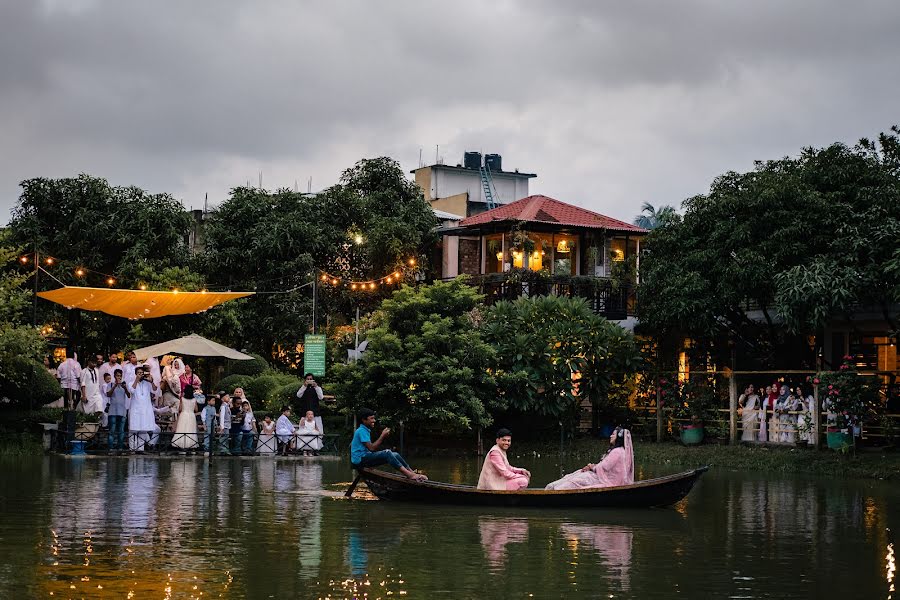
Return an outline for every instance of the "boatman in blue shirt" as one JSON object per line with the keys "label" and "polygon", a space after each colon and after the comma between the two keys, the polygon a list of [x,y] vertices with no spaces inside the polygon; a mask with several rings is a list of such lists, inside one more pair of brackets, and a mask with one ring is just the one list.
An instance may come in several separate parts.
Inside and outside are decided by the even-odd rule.
{"label": "boatman in blue shirt", "polygon": [[416,473],[403,458],[400,454],[389,450],[377,450],[391,431],[386,427],[375,442],[371,442],[371,432],[376,420],[375,412],[367,408],[362,408],[359,414],[359,419],[361,423],[355,432],[351,444],[351,464],[356,469],[372,467],[385,464],[389,464],[400,471],[407,477],[417,482],[428,479],[424,474]]}

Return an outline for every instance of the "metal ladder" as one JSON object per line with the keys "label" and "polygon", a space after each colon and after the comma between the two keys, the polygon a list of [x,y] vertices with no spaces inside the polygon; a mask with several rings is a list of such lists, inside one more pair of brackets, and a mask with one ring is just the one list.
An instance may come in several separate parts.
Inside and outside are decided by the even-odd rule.
{"label": "metal ladder", "polygon": [[481,179],[487,210],[491,210],[497,208],[498,204],[495,200],[496,190],[490,170],[486,164],[480,167]]}

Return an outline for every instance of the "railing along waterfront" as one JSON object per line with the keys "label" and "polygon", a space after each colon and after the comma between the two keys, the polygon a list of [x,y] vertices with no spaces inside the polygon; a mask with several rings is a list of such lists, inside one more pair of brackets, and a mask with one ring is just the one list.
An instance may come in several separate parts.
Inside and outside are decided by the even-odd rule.
{"label": "railing along waterfront", "polygon": [[[655,377],[680,377],[683,381],[693,377],[704,378],[718,378],[713,386],[721,398],[721,404],[713,408],[714,418],[703,418],[705,437],[736,443],[750,443],[796,445],[805,442],[818,448],[827,435],[829,412],[822,406],[823,398],[819,394],[819,386],[806,380],[814,380],[819,372],[810,370],[724,371],[658,372]],[[812,392],[817,411],[790,411],[778,410],[774,416],[771,408],[765,410],[766,439],[759,440],[761,422],[757,417],[753,440],[742,440],[744,430],[738,404],[738,378],[746,385],[762,378],[774,376],[783,380],[778,383],[790,386],[799,385]],[[680,427],[695,424],[692,418],[676,416],[676,409],[662,401],[662,410],[657,411],[657,403],[661,398],[659,386],[656,387],[654,400],[643,404],[633,401],[628,405],[634,416],[633,428],[640,437],[661,441],[667,437],[677,437]],[[900,437],[900,415],[886,409],[863,419],[856,438],[877,445],[894,445]],[[893,390],[889,386],[882,384],[882,392],[887,407]],[[810,420],[803,428],[797,426],[799,416],[805,416]],[[861,375],[895,375],[891,373],[876,372]],[[786,422],[778,416],[788,416],[793,422]],[[760,401],[764,400],[764,394],[757,392]],[[758,414],[763,409],[758,406],[754,409]],[[727,389],[728,399],[723,398]]]}
{"label": "railing along waterfront", "polygon": [[168,431],[126,431],[122,434],[99,428],[89,430],[82,427],[70,432],[58,429],[50,449],[58,451],[73,451],[73,441],[81,446],[75,452],[98,453],[141,453],[145,454],[196,453],[207,453],[218,456],[235,455],[272,456],[279,454],[286,455],[297,455],[305,452],[324,453],[338,453],[337,440],[339,436],[335,434],[324,434],[296,433],[292,436],[271,434],[218,432],[211,434],[202,431],[188,433]]}

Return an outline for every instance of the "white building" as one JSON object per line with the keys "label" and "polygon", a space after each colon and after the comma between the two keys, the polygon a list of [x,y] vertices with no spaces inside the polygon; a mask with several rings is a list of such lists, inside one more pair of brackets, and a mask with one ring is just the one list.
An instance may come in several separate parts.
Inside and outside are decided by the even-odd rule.
{"label": "white building", "polygon": [[507,204],[529,196],[529,179],[536,177],[536,174],[502,170],[501,156],[494,154],[487,154],[483,163],[481,153],[467,152],[462,163],[455,166],[437,164],[421,167],[412,171],[416,182],[423,191],[425,199],[431,203],[434,210],[466,217],[476,215],[488,209],[480,167],[484,164],[491,165],[490,173],[495,194],[493,200],[496,205]]}

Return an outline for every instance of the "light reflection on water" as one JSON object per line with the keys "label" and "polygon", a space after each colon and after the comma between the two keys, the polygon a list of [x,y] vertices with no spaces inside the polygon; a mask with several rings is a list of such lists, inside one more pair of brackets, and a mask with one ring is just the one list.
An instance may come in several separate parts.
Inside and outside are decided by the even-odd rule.
{"label": "light reflection on water", "polygon": [[[351,474],[345,462],[333,460],[224,460],[212,463],[195,459],[49,457],[21,464],[0,464],[7,485],[0,487],[0,501],[8,517],[0,521],[0,597],[261,598],[530,597],[576,596],[613,598],[730,597],[747,598],[894,597],[895,558],[887,527],[898,528],[900,491],[889,484],[817,480],[721,472],[708,473],[687,500],[668,510],[553,511],[440,507],[344,500],[337,492]],[[432,478],[474,482],[480,465],[474,461],[421,461]],[[526,463],[536,482],[552,480],[562,466],[547,457]],[[644,478],[659,473],[651,468],[642,468]]]}

